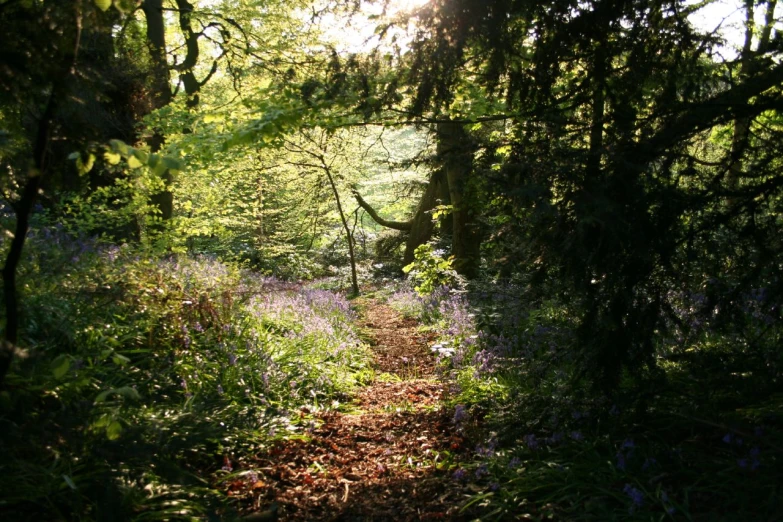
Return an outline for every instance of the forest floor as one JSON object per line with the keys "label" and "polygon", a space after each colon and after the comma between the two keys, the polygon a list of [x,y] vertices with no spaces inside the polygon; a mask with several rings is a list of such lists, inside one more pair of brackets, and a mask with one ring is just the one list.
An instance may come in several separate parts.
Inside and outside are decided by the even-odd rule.
{"label": "forest floor", "polygon": [[[360,310],[360,324],[373,349],[377,379],[371,384],[358,390],[349,412],[330,412],[314,414],[315,422],[306,437],[280,441],[253,463],[265,475],[250,489],[233,493],[254,499],[250,511],[262,511],[277,502],[279,520],[300,521],[364,521],[461,520],[459,509],[465,498],[465,485],[452,479],[448,466],[442,466],[444,455],[459,455],[467,452],[467,444],[453,424],[453,413],[440,405],[444,386],[437,380],[434,357],[429,348],[433,341],[432,335],[420,331],[415,320],[405,318],[388,306],[372,299],[362,298],[354,302]],[[301,411],[300,415],[312,417],[308,411]]]}

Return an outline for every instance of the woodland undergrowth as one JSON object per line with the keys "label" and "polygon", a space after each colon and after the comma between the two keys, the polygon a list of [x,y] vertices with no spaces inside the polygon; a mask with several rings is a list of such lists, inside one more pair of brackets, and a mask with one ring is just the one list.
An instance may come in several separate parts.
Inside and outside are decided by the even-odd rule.
{"label": "woodland undergrowth", "polygon": [[451,480],[470,483],[476,493],[462,507],[484,520],[774,520],[781,511],[781,453],[783,446],[778,375],[781,361],[777,341],[781,327],[764,314],[764,291],[744,295],[747,319],[766,340],[751,347],[741,342],[741,335],[715,331],[698,307],[698,293],[671,295],[679,320],[692,325],[688,333],[660,340],[655,363],[642,378],[627,375],[613,395],[596,391],[581,371],[580,358],[575,349],[575,321],[567,308],[553,298],[537,297],[522,284],[473,283],[469,291],[442,286],[425,296],[404,287],[388,297],[392,306],[438,331],[440,341],[431,348],[439,355],[441,376],[449,382],[454,426],[469,433],[475,444],[474,461],[454,470]]}
{"label": "woodland undergrowth", "polygon": [[0,518],[18,520],[142,520],[231,519],[234,509],[218,486],[241,472],[232,466],[237,456],[261,450],[279,437],[297,433],[299,418],[288,413],[304,405],[313,412],[333,408],[357,385],[372,379],[367,348],[357,335],[354,313],[343,295],[252,273],[209,257],[152,256],[129,246],[103,244],[93,239],[72,237],[57,226],[37,228],[30,235],[20,276],[25,354],[20,354],[0,396],[0,437],[5,453],[0,469]]}
{"label": "woodland undergrowth", "polygon": [[[323,288],[341,285],[337,280],[312,284],[284,282],[207,256],[151,255],[135,248],[71,236],[55,225],[33,229],[20,273],[25,352],[19,356],[0,396],[0,439],[7,452],[0,467],[1,516],[8,519],[119,520],[230,520],[242,510],[221,491],[221,484],[252,479],[252,470],[235,469],[236,463],[306,429],[296,412],[305,407],[313,414],[339,408],[357,387],[374,380],[370,351],[361,339],[350,302],[340,293]],[[395,280],[376,280],[383,289],[374,293],[437,337],[431,348],[446,388],[454,430],[475,446],[472,460],[455,462],[446,477],[475,493],[464,500],[462,513],[486,520],[544,519],[565,520],[772,520],[780,510],[782,432],[778,376],[780,327],[765,315],[763,290],[743,296],[748,322],[764,333],[752,347],[742,343],[739,335],[714,330],[698,309],[699,294],[672,294],[679,322],[693,325],[679,336],[659,340],[655,364],[642,376],[627,376],[613,395],[596,391],[581,370],[572,311],[552,297],[532,293],[523,283],[473,282],[468,286],[446,276],[426,291]]]}

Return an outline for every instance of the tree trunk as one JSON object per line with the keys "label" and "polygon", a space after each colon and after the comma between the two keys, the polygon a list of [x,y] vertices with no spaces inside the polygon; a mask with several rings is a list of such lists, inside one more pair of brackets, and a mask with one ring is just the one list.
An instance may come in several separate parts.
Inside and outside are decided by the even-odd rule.
{"label": "tree trunk", "polygon": [[[142,6],[147,22],[147,37],[152,65],[152,110],[159,109],[169,104],[172,98],[169,69],[166,57],[165,24],[163,13],[163,0],[145,0]],[[162,175],[165,188],[160,193],[153,195],[150,199],[151,204],[158,209],[160,218],[165,222],[173,216],[173,194],[169,188],[172,181],[171,173],[167,169]],[[146,141],[152,153],[157,153],[162,149],[165,138],[158,130],[154,130],[152,136]]]}
{"label": "tree trunk", "polygon": [[330,169],[326,163],[322,161],[323,165],[323,169],[327,177],[334,195],[340,218],[344,228],[349,251],[349,258],[351,266],[352,284],[352,291],[354,296],[358,296],[360,292],[358,284],[353,238],[350,227],[344,213],[339,194]]}
{"label": "tree trunk", "polygon": [[16,283],[17,268],[21,257],[28,231],[30,214],[35,203],[38,193],[42,176],[45,170],[45,159],[50,137],[50,129],[55,107],[55,97],[58,89],[56,87],[50,96],[45,112],[40,121],[34,148],[34,165],[31,169],[20,200],[15,206],[16,222],[13,239],[2,271],[4,304],[6,314],[5,335],[0,352],[0,387],[3,382],[13,360],[18,340],[19,317],[18,312],[18,301]]}
{"label": "tree trunk", "polygon": [[422,196],[413,219],[411,221],[410,232],[407,241],[403,261],[406,265],[413,262],[416,248],[430,240],[433,234],[435,224],[430,213],[438,204],[448,204],[450,200],[444,172],[440,169],[433,173],[423,195]]}
{"label": "tree trunk", "polygon": [[472,170],[472,152],[469,140],[462,124],[451,122],[438,124],[437,130],[438,138],[437,153],[443,163],[452,209],[452,254],[454,258],[454,269],[460,274],[470,278],[477,276],[480,259],[480,234],[477,226],[470,187],[470,177]]}
{"label": "tree trunk", "polygon": [[81,43],[82,23],[81,2],[77,2],[75,12],[75,39],[71,59],[64,70],[61,78],[54,82],[43,114],[40,118],[34,144],[32,166],[20,200],[15,206],[16,222],[13,239],[2,270],[3,288],[3,297],[6,315],[5,334],[0,350],[0,385],[1,387],[13,361],[18,341],[19,321],[16,281],[17,268],[20,261],[28,231],[30,214],[35,204],[41,184],[41,180],[47,169],[46,157],[51,137],[51,128],[57,105],[67,82],[75,75],[78,56]]}

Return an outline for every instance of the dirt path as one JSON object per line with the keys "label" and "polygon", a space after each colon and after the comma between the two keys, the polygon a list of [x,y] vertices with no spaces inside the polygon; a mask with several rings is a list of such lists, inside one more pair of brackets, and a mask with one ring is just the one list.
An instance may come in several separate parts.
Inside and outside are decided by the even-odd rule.
{"label": "dirt path", "polygon": [[358,413],[328,413],[318,417],[321,423],[311,431],[307,440],[290,440],[277,444],[267,455],[259,456],[257,466],[267,474],[255,493],[254,509],[263,509],[275,500],[279,508],[279,521],[375,521],[460,520],[457,510],[465,496],[462,486],[452,479],[449,471],[438,468],[444,450],[452,453],[464,451],[464,442],[454,431],[451,412],[438,407],[443,389],[434,374],[434,360],[429,350],[432,338],[418,331],[415,321],[403,318],[388,306],[366,299],[358,303],[364,310],[361,324],[372,337],[377,375],[387,376],[360,390],[356,397]]}

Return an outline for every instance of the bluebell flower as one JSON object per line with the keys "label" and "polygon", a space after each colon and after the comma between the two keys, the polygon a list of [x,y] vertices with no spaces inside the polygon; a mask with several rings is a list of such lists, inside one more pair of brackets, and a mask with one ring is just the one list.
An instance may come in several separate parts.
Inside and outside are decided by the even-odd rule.
{"label": "bluebell flower", "polygon": [[510,468],[516,468],[520,466],[521,462],[519,458],[515,457],[509,461],[508,466]]}
{"label": "bluebell flower", "polygon": [[645,495],[642,491],[634,487],[630,484],[626,484],[623,490],[626,493],[633,503],[634,507],[640,507],[644,505],[644,499]]}
{"label": "bluebell flower", "polygon": [[583,434],[579,431],[572,431],[570,435],[571,438],[576,441],[582,441],[584,438]]}
{"label": "bluebell flower", "polygon": [[490,484],[489,489],[494,492],[498,491],[500,489],[500,485],[496,482]]}
{"label": "bluebell flower", "polygon": [[526,444],[529,448],[533,450],[537,449],[539,445],[536,437],[535,434],[528,434],[523,438]]}
{"label": "bluebell flower", "polygon": [[626,459],[624,454],[620,452],[619,451],[616,455],[616,465],[617,469],[625,471],[626,467]]}
{"label": "bluebell flower", "polygon": [[487,464],[483,463],[476,469],[475,474],[476,478],[481,478],[484,476],[489,474]]}
{"label": "bluebell flower", "polygon": [[459,404],[455,407],[454,422],[459,423],[466,419],[468,415],[467,411],[464,405]]}
{"label": "bluebell flower", "polygon": [[464,469],[460,468],[453,473],[452,478],[457,481],[461,481],[465,479],[467,475],[466,471]]}
{"label": "bluebell flower", "polygon": [[730,433],[726,433],[722,439],[723,442],[728,444],[732,442],[733,438],[732,434]]}

